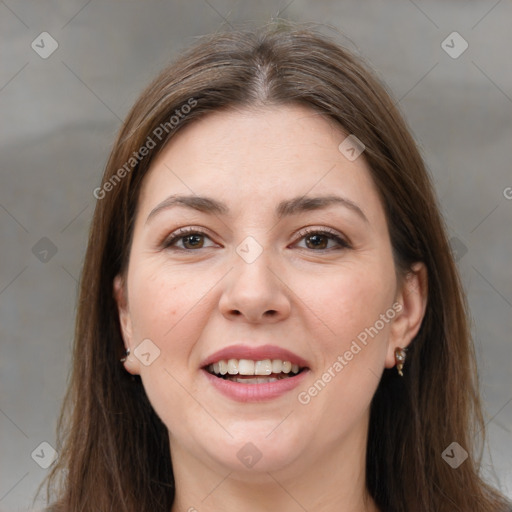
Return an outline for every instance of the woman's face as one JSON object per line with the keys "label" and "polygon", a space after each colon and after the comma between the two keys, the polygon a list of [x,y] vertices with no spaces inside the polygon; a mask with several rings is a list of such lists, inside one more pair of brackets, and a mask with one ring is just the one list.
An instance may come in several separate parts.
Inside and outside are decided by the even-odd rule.
{"label": "woman's face", "polygon": [[394,347],[407,345],[419,327],[420,307],[408,303],[413,295],[398,286],[384,210],[362,154],[337,148],[348,135],[313,111],[303,107],[289,106],[255,110],[216,112],[182,129],[153,163],[140,194],[128,269],[123,283],[117,278],[115,284],[124,339],[132,353],[124,364],[129,372],[140,375],[151,404],[169,430],[172,457],[188,456],[212,468],[222,467],[238,473],[306,467],[323,458],[364,449],[369,406],[384,368],[394,366]]}

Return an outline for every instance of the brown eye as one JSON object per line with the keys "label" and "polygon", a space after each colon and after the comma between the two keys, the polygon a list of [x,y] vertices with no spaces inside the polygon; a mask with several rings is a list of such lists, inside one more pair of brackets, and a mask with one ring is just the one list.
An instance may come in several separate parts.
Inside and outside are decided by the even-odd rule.
{"label": "brown eye", "polygon": [[[305,237],[306,242],[306,246],[311,249],[326,249],[328,244],[328,239],[329,238],[324,235],[318,234],[315,234]],[[309,244],[307,243],[310,242]]]}
{"label": "brown eye", "polygon": [[180,251],[191,251],[211,247],[214,245],[205,245],[205,240],[210,238],[204,233],[195,229],[181,229],[171,235],[167,240],[163,242],[162,246],[167,249]]}
{"label": "brown eye", "polygon": [[[300,233],[301,239],[305,240],[305,248],[320,252],[325,250],[326,251],[340,249],[350,249],[350,244],[335,232],[315,229],[317,230],[305,230]],[[329,242],[334,242],[334,246],[329,246]]]}
{"label": "brown eye", "polygon": [[183,246],[187,249],[191,249],[200,248],[204,245],[203,235],[199,234],[192,234],[194,235],[189,235],[182,237],[183,242]]}

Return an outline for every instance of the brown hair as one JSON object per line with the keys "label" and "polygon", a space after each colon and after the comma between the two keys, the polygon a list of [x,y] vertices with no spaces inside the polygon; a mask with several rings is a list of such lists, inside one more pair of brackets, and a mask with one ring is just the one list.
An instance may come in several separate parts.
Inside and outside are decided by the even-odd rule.
{"label": "brown hair", "polygon": [[[475,440],[484,433],[474,354],[467,319],[467,307],[431,182],[413,139],[388,93],[363,62],[329,38],[308,27],[278,21],[258,30],[243,30],[206,36],[158,76],[144,91],[128,115],[111,152],[99,191],[81,278],[71,379],[58,426],[58,451],[61,455],[48,478],[48,499],[55,499],[54,511],[170,511],[174,497],[174,486],[167,431],[148,401],[140,377],[129,375],[119,361],[124,349],[112,287],[114,277],[126,270],[138,197],[142,181],[155,156],[178,130],[211,112],[231,107],[302,104],[337,122],[347,134],[353,134],[366,145],[364,154],[385,209],[398,274],[404,276],[414,262],[424,261],[428,272],[428,303],[421,329],[410,345],[403,379],[386,369],[372,402],[368,440],[366,475],[368,490],[381,510],[397,512],[467,511],[482,512],[505,510],[506,500],[479,477],[481,447],[477,458]],[[471,455],[459,468],[453,470],[440,455],[455,440]]]}

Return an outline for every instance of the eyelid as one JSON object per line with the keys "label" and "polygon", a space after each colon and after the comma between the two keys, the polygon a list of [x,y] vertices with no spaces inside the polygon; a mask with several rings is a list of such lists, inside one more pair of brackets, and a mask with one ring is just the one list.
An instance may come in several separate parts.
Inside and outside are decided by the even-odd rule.
{"label": "eyelid", "polygon": [[[296,233],[295,237],[299,237],[299,241],[305,237],[312,234],[318,234],[328,236],[338,244],[342,248],[347,249],[352,248],[352,244],[344,235],[337,231],[331,228],[327,227],[320,227],[310,226],[300,230]],[[311,250],[313,252],[317,252],[330,251],[334,249],[332,248],[330,249],[323,249],[315,251]]]}
{"label": "eyelid", "polygon": [[[191,253],[198,250],[198,249],[189,249],[178,247],[171,245],[179,241],[188,235],[195,235],[195,234],[204,236],[208,238],[213,242],[212,238],[209,233],[209,232],[202,228],[191,226],[186,226],[188,227],[179,228],[167,236],[166,235],[158,246],[162,249],[166,249],[184,253]],[[199,249],[207,249],[213,246],[207,246]]]}

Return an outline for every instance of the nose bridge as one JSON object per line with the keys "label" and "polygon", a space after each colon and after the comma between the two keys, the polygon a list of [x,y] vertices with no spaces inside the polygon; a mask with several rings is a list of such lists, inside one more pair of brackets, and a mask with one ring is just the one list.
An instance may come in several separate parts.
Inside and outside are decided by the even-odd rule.
{"label": "nose bridge", "polygon": [[249,234],[235,249],[236,255],[234,258],[234,264],[235,268],[234,277],[235,281],[243,284],[244,288],[248,284],[252,284],[254,288],[259,288],[259,293],[266,288],[276,288],[275,277],[272,267],[275,266],[275,254],[269,244],[270,243],[267,239],[263,240],[260,234],[259,239],[263,241],[260,243],[255,237]]}
{"label": "nose bridge", "polygon": [[289,312],[289,304],[284,285],[280,280],[276,271],[276,254],[269,245],[269,237],[260,243],[255,236],[249,235],[236,247],[232,262],[234,267],[229,277],[220,302],[220,306],[224,314],[242,314],[248,319],[252,320],[261,319],[267,312],[266,316],[281,317]]}

